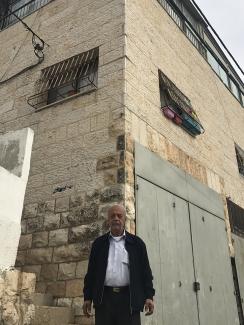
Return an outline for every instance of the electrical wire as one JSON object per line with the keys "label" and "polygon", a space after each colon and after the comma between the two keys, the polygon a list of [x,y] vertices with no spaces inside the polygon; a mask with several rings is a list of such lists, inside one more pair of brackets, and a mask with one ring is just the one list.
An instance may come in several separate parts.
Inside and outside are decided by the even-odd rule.
{"label": "electrical wire", "polygon": [[17,73],[2,81],[0,81],[0,85],[1,85],[11,80],[16,77],[17,77],[23,73],[33,68],[42,63],[44,59],[44,54],[43,57],[38,60],[38,62],[23,69]]}
{"label": "electrical wire", "polygon": [[[9,81],[27,71],[35,67],[43,62],[44,58],[44,54],[43,52],[45,44],[48,46],[50,46],[41,38],[21,19],[14,13],[12,13],[15,17],[18,20],[22,23],[28,32],[25,38],[17,51],[11,61],[6,70],[2,76],[0,81],[0,85],[1,85]],[[33,33],[32,34],[32,44],[34,48],[34,53],[37,57],[38,58],[38,62],[27,67],[23,69],[17,73],[4,80],[2,80],[7,73],[10,67],[19,53],[28,36],[29,32]],[[39,10],[32,24],[33,26],[34,24],[40,11]]]}

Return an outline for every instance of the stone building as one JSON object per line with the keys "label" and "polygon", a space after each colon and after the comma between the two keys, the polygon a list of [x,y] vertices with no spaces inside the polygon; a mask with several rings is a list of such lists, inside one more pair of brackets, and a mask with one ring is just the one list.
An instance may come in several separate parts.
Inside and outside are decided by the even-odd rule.
{"label": "stone building", "polygon": [[[83,279],[86,271],[89,252],[93,239],[107,230],[105,219],[108,207],[115,202],[125,203],[127,211],[127,230],[142,236],[148,245],[157,291],[157,313],[149,320],[142,320],[146,324],[178,324],[181,313],[181,324],[197,324],[201,320],[209,324],[237,324],[242,317],[241,294],[244,288],[241,271],[243,245],[244,173],[244,85],[226,52],[215,39],[208,24],[196,5],[187,0],[32,0],[1,1],[0,10],[0,134],[30,126],[34,133],[30,173],[22,218],[22,231],[15,267],[21,271],[36,274],[36,293],[52,294],[56,306],[73,308],[76,323],[88,324],[81,312]],[[211,304],[220,304],[221,316],[206,303],[212,299]],[[204,232],[194,221],[199,219],[206,225],[211,224]],[[205,283],[212,296],[204,299],[204,287]],[[235,278],[239,277],[239,286],[233,282],[231,260]],[[228,292],[225,300],[220,298],[223,292]],[[163,249],[167,244],[171,248],[168,253]],[[208,278],[208,274],[214,274],[212,283]],[[183,213],[185,220],[177,221]],[[234,289],[238,298],[235,303]],[[199,304],[205,312],[200,313]],[[173,307],[172,301],[178,301]]]}

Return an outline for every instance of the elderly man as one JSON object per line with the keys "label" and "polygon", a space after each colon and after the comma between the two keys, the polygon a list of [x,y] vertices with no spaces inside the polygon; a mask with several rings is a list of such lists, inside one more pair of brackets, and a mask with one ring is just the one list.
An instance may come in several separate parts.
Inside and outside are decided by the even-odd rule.
{"label": "elderly man", "polygon": [[145,308],[146,315],[152,315],[154,308],[153,297],[155,293],[152,282],[152,274],[148,258],[145,244],[139,237],[129,234],[125,229],[125,223],[126,215],[124,207],[120,205],[113,205],[108,211],[108,221],[111,231],[96,239],[93,243],[89,260],[88,270],[84,280],[84,299],[83,312],[88,318],[91,314],[91,305],[93,301],[95,309],[95,325],[140,325],[140,312]]}

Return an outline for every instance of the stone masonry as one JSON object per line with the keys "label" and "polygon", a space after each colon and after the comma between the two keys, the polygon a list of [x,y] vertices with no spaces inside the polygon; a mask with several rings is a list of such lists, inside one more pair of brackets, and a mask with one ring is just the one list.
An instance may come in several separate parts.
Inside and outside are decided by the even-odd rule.
{"label": "stone masonry", "polygon": [[[51,293],[55,298],[56,305],[72,307],[78,324],[91,324],[92,320],[85,319],[82,314],[82,292],[90,248],[94,238],[108,230],[105,220],[108,207],[115,202],[125,203],[127,213],[126,229],[135,234],[134,140],[138,142],[165,159],[181,168],[222,195],[225,202],[225,196],[231,196],[235,202],[244,207],[243,180],[238,172],[234,149],[234,141],[244,148],[243,128],[244,122],[242,107],[225,87],[197,51],[156,0],[90,0],[78,1],[54,0],[24,19],[49,45],[45,50],[45,58],[42,64],[5,83],[0,83],[0,133],[29,126],[35,131],[29,182],[28,182],[22,219],[22,234],[20,239],[16,266],[20,271],[34,273],[36,277],[36,292]],[[98,89],[88,94],[71,98],[36,112],[27,103],[27,98],[33,94],[42,69],[76,54],[89,50],[99,46]],[[191,101],[206,130],[203,135],[193,138],[161,115],[160,104],[158,69],[163,71]],[[0,77],[8,78],[32,63],[36,62],[31,43],[31,35],[27,33],[21,24],[18,23],[0,32],[0,44],[5,44],[0,49]],[[228,215],[226,211],[226,223],[229,228]]]}
{"label": "stone masonry", "polygon": [[0,325],[31,325],[34,318],[35,312],[35,307],[32,302],[31,297],[35,290],[35,275],[28,273],[22,273],[16,270],[5,271],[0,274]]}

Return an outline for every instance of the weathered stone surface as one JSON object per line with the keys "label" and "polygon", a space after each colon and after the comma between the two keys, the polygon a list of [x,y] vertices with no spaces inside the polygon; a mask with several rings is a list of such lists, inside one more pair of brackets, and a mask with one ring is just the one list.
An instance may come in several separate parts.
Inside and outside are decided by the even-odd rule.
{"label": "weathered stone surface", "polygon": [[23,214],[23,218],[32,218],[36,217],[37,213],[38,204],[36,203],[34,204],[28,204],[24,206]]}
{"label": "weathered stone surface", "polygon": [[27,251],[26,259],[26,263],[29,264],[39,264],[50,263],[52,259],[52,255],[53,249],[51,248],[36,248]]}
{"label": "weathered stone surface", "polygon": [[0,277],[0,323],[4,325],[31,325],[33,320],[34,312],[34,307],[31,303],[31,296],[34,290],[35,286],[35,275],[30,273],[22,273],[17,270],[7,271],[1,272]]}
{"label": "weathered stone surface", "polygon": [[70,229],[69,238],[69,242],[73,243],[74,242],[79,242],[81,243],[85,241],[89,241],[93,240],[98,236],[100,232],[100,228],[98,224],[94,223],[87,225],[83,225],[76,227]]}
{"label": "weathered stone surface", "polygon": [[80,210],[80,214],[83,222],[88,222],[97,219],[98,213],[98,204],[94,203],[92,203],[88,205],[87,206]]}
{"label": "weathered stone surface", "polygon": [[123,200],[124,195],[123,192],[123,188],[119,185],[114,185],[103,189],[101,192],[101,202],[108,202],[115,201],[119,202],[119,201]]}
{"label": "weathered stone surface", "polygon": [[102,158],[100,158],[97,162],[97,168],[96,166],[97,171],[105,170],[106,169],[110,169],[118,166],[118,155],[116,154],[112,155],[110,155],[106,157]]}
{"label": "weathered stone surface", "polygon": [[4,309],[2,313],[2,317],[4,320],[5,324],[18,325],[19,321],[19,317],[17,309],[13,302],[8,301],[4,306]]}
{"label": "weathered stone surface", "polygon": [[21,234],[26,234],[27,230],[27,220],[22,219],[21,222]]}
{"label": "weathered stone surface", "polygon": [[59,228],[60,222],[60,214],[56,214],[50,213],[52,214],[45,215],[44,220],[44,229],[46,230],[50,230]]}
{"label": "weathered stone surface", "polygon": [[36,285],[36,292],[39,293],[46,293],[47,283],[48,282],[37,282]]}
{"label": "weathered stone surface", "polygon": [[117,172],[117,183],[122,184],[126,183],[125,182],[126,177],[125,174],[125,169],[126,168],[122,167],[118,169]]}
{"label": "weathered stone surface", "polygon": [[57,301],[57,306],[62,307],[71,307],[73,300],[72,298],[58,298]]}
{"label": "weathered stone surface", "polygon": [[41,265],[25,265],[24,267],[23,265],[23,269],[22,267],[23,272],[28,273],[34,273],[36,275],[36,279],[38,280],[40,279]]}
{"label": "weathered stone surface", "polygon": [[94,314],[92,314],[94,315],[89,318],[87,318],[87,317],[83,315],[81,316],[76,316],[75,318],[75,322],[76,324],[85,325],[94,325],[95,323]]}
{"label": "weathered stone surface", "polygon": [[48,232],[37,232],[39,233],[34,233],[32,239],[32,245],[34,248],[38,248],[45,247],[48,245]]}
{"label": "weathered stone surface", "polygon": [[84,300],[84,299],[80,297],[77,297],[73,299],[73,308],[75,316],[78,316],[83,315],[83,311],[82,308]]}
{"label": "weathered stone surface", "polygon": [[25,264],[26,258],[26,253],[25,249],[24,251],[20,251],[20,249],[17,253],[16,262],[15,260],[15,265],[16,267],[23,266]]}
{"label": "weathered stone surface", "polygon": [[36,275],[33,273],[28,273],[22,272],[20,275],[20,288],[21,298],[22,302],[27,303],[28,303],[28,299],[30,299],[31,294],[33,294],[35,290],[36,280]]}
{"label": "weathered stone surface", "polygon": [[88,264],[88,260],[84,260],[86,261],[82,261],[77,263],[76,272],[76,277],[79,278],[84,278],[87,272]]}
{"label": "weathered stone surface", "polygon": [[54,262],[57,263],[77,261],[85,259],[89,256],[90,247],[88,243],[84,243],[80,244],[76,243],[78,244],[71,244],[54,248],[53,259]]}
{"label": "weathered stone surface", "polygon": [[55,200],[49,200],[51,201],[42,202],[38,204],[38,212],[37,210],[38,215],[45,215],[45,214],[54,212],[55,204]]}
{"label": "weathered stone surface", "polygon": [[77,208],[77,207],[81,207],[83,205],[83,201],[84,199],[82,194],[78,195],[77,193],[76,195],[72,195],[70,198],[70,209]]}
{"label": "weathered stone surface", "polygon": [[43,228],[43,217],[39,216],[40,217],[31,218],[27,219],[27,232],[29,233],[38,232],[36,231],[41,231]]}
{"label": "weathered stone surface", "polygon": [[94,203],[90,203],[92,204],[88,204],[86,207],[80,208],[80,207],[72,209],[69,213],[61,213],[61,219],[60,223],[61,227],[68,227],[77,226],[82,224],[91,222],[96,220],[98,216],[98,204]]}
{"label": "weathered stone surface", "polygon": [[112,203],[110,204],[104,204],[99,206],[99,211],[98,213],[99,219],[107,219],[108,215],[108,209],[114,204]]}
{"label": "weathered stone surface", "polygon": [[[1,275],[0,277],[0,298],[1,300],[4,294],[5,288],[5,280]],[[0,321],[1,319],[1,314],[0,316]]]}
{"label": "weathered stone surface", "polygon": [[65,212],[69,210],[69,197],[64,197],[56,199],[55,210],[56,213],[61,212]]}
{"label": "weathered stone surface", "polygon": [[86,192],[85,201],[86,203],[86,207],[89,207],[90,204],[99,204],[100,200],[100,191],[96,190],[91,192]]}
{"label": "weathered stone surface", "polygon": [[111,169],[113,170],[109,169],[111,170],[107,170],[103,173],[104,179],[104,185],[106,186],[110,186],[115,184],[117,179],[117,169]]}
{"label": "weathered stone surface", "polygon": [[31,248],[32,242],[32,235],[30,234],[28,235],[21,235],[19,242],[19,249],[22,250],[26,249]]}
{"label": "weathered stone surface", "polygon": [[77,279],[73,280],[70,280],[66,281],[66,297],[78,297],[82,295],[83,293],[83,280]]}
{"label": "weathered stone surface", "polygon": [[125,150],[125,136],[123,135],[121,135],[117,137],[117,150]]}
{"label": "weathered stone surface", "polygon": [[43,264],[41,268],[40,280],[43,281],[53,281],[57,279],[58,269],[58,264]]}
{"label": "weathered stone surface", "polygon": [[61,280],[73,279],[75,278],[76,268],[76,263],[60,263],[59,266],[58,279]]}
{"label": "weathered stone surface", "polygon": [[19,283],[21,272],[16,270],[12,271],[6,272],[5,277],[5,293],[10,296],[15,295],[18,291],[19,287]]}
{"label": "weathered stone surface", "polygon": [[65,295],[65,281],[56,281],[58,282],[53,282],[47,285],[46,292],[51,294],[55,297],[64,297]]}
{"label": "weathered stone surface", "polygon": [[58,246],[66,244],[68,241],[68,229],[60,229],[58,230],[50,231],[49,238],[49,246]]}
{"label": "weathered stone surface", "polygon": [[126,151],[131,152],[129,153],[134,154],[134,147],[135,143],[133,138],[132,135],[127,133],[125,136],[126,146]]}

